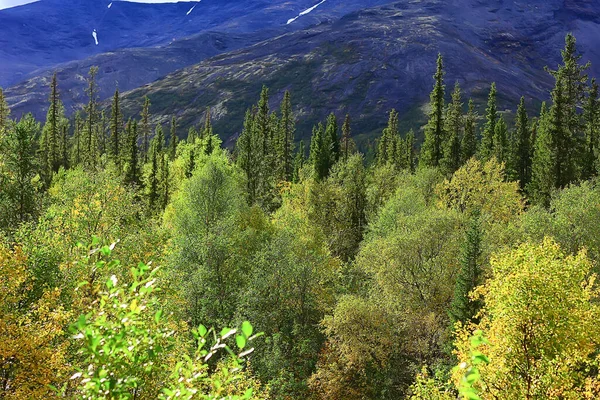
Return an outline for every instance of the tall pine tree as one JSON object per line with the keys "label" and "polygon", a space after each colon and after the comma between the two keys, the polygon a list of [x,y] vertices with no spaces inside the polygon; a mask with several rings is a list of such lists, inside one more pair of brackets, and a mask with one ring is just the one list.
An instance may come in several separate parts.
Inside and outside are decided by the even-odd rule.
{"label": "tall pine tree", "polygon": [[177,129],[177,123],[176,118],[174,115],[171,120],[170,132],[169,153],[169,157],[171,161],[175,160],[178,142]]}
{"label": "tall pine tree", "polygon": [[293,148],[295,128],[295,123],[294,116],[292,111],[291,98],[290,92],[286,90],[280,107],[281,117],[279,124],[278,157],[278,161],[279,179],[287,181],[291,181],[293,172]]}
{"label": "tall pine tree", "polygon": [[467,114],[464,120],[464,132],[463,136],[461,140],[461,165],[465,163],[475,155],[477,150],[477,135],[476,133],[477,129],[476,125],[477,117],[473,100],[471,98],[469,101]]}
{"label": "tall pine tree", "polygon": [[96,78],[99,68],[94,66],[90,68],[87,82],[89,83],[85,93],[88,95],[88,103],[85,109],[86,113],[85,136],[85,155],[84,159],[86,166],[95,167],[97,160],[97,149],[96,134],[98,119],[98,103],[99,89],[96,82]]}
{"label": "tall pine tree", "polygon": [[516,116],[514,140],[514,151],[512,164],[516,174],[515,174],[520,183],[521,188],[524,189],[529,183],[531,179],[531,169],[532,155],[531,136],[528,117],[525,105],[525,98],[521,97]]}
{"label": "tall pine tree", "polygon": [[486,122],[483,129],[480,150],[480,156],[482,160],[487,161],[494,155],[494,137],[496,130],[496,124],[498,120],[497,99],[497,93],[496,84],[492,83],[488,97],[488,101],[486,111]]}
{"label": "tall pine tree", "polygon": [[442,158],[442,149],[444,141],[444,115],[445,103],[444,99],[445,93],[444,80],[443,59],[440,53],[437,60],[437,68],[434,77],[435,82],[433,90],[430,96],[430,102],[431,110],[428,122],[425,128],[425,141],[421,153],[420,163],[425,166],[438,167]]}
{"label": "tall pine tree", "polygon": [[141,137],[142,135],[141,151],[144,163],[148,161],[149,143],[151,132],[151,128],[149,120],[150,118],[150,113],[149,109],[151,104],[149,99],[147,96],[144,98],[144,102],[141,117]]}
{"label": "tall pine tree", "polygon": [[460,85],[457,81],[452,95],[452,101],[449,105],[446,113],[445,124],[445,135],[447,139],[444,144],[443,149],[443,154],[442,165],[446,173],[453,173],[460,168],[461,158],[461,152],[460,148],[463,125],[461,93]]}
{"label": "tall pine tree", "polygon": [[121,146],[123,131],[123,116],[120,107],[120,95],[118,87],[117,87],[114,94],[112,104],[111,111],[110,134],[110,155],[119,172],[121,169]]}

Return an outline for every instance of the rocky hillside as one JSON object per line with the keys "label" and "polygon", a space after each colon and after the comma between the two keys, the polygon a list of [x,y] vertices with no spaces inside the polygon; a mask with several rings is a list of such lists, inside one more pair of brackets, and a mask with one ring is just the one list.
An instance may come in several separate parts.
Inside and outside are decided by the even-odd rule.
{"label": "rocky hillside", "polygon": [[354,118],[354,133],[368,137],[379,132],[386,121],[386,112],[392,108],[398,109],[407,127],[424,118],[422,106],[427,102],[438,51],[445,56],[448,88],[456,81],[460,82],[468,94],[483,101],[490,82],[497,81],[502,105],[512,105],[524,94],[532,106],[544,98],[553,83],[543,66],[558,64],[565,34],[571,30],[578,36],[580,47],[599,72],[600,60],[596,45],[600,8],[593,3],[550,1],[487,1],[465,0],[443,1],[427,0],[423,1],[400,1],[351,13],[338,20],[268,40],[244,49],[212,58],[127,94],[124,103],[128,113],[137,114],[144,96],[149,96],[153,104],[152,111],[157,121],[166,121],[175,113],[185,126],[200,123],[206,106],[213,106],[217,130],[229,139],[239,133],[244,112],[257,98],[263,84],[270,86],[274,107],[286,89],[291,90],[300,124],[299,136],[308,137],[311,125],[332,111],[341,116],[347,112]]}

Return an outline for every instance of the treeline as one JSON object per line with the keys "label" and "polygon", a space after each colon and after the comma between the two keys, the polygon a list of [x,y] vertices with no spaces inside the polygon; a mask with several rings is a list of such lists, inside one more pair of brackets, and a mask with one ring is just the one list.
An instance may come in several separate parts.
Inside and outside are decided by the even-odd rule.
{"label": "treeline", "polygon": [[190,128],[184,140],[175,115],[167,126],[151,124],[151,101],[146,98],[139,118],[124,118],[117,88],[110,109],[100,108],[95,67],[89,71],[86,106],[69,121],[61,103],[56,75],[52,80],[47,118],[43,126],[29,114],[14,122],[0,92],[0,397],[9,399],[54,398],[110,399],[203,398],[325,399],[596,398],[600,395],[600,338],[598,292],[593,279],[600,259],[599,108],[597,83],[587,77],[572,35],[567,35],[562,64],[550,72],[557,83],[537,116],[528,115],[524,98],[516,107],[515,121],[507,121],[497,106],[497,87],[491,84],[483,126],[471,99],[466,106],[457,83],[447,104],[442,55],[438,58],[424,143],[418,148],[414,132],[399,133],[398,113],[392,109],[370,166],[353,141],[351,115],[339,121],[334,113],[313,128],[310,144],[296,143],[292,94],[286,91],[277,110],[270,109],[269,90],[264,87],[257,104],[249,108],[233,153],[222,148],[207,108],[202,126]]}

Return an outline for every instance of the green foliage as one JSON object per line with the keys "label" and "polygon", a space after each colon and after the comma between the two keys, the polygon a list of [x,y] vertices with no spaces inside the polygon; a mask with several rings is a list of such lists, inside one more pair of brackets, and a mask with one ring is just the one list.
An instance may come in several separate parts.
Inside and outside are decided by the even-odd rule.
{"label": "green foliage", "polygon": [[443,59],[440,53],[437,60],[437,68],[434,77],[435,81],[434,88],[430,96],[430,101],[431,111],[429,116],[429,120],[425,128],[425,141],[422,149],[420,162],[422,166],[431,167],[437,167],[442,157],[442,148],[445,141],[444,128],[444,83],[443,78],[444,74],[443,67]]}

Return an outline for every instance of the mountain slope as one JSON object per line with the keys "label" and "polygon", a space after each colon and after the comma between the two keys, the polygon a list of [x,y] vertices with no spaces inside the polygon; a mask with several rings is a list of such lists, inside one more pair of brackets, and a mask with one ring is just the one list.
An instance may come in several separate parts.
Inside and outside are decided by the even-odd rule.
{"label": "mountain slope", "polygon": [[156,121],[165,122],[175,113],[185,126],[201,122],[205,106],[213,106],[216,129],[227,138],[235,137],[239,132],[244,112],[257,98],[263,83],[271,88],[273,107],[280,100],[284,90],[291,90],[300,124],[299,136],[306,138],[310,132],[310,126],[330,112],[340,115],[350,113],[355,123],[355,133],[368,135],[379,132],[386,120],[386,111],[397,108],[406,121],[423,116],[419,106],[427,101],[438,51],[445,56],[448,90],[457,79],[469,93],[483,101],[490,82],[497,81],[502,103],[514,105],[521,94],[536,101],[544,99],[553,82],[543,66],[558,64],[565,33],[572,30],[579,36],[581,47],[589,50],[585,55],[600,68],[600,58],[595,51],[595,33],[599,32],[598,17],[599,8],[560,1],[534,2],[454,0],[449,2],[430,0],[417,2],[398,1],[388,5],[359,11],[348,15],[335,22],[325,23],[303,31],[285,34],[244,49],[216,57],[172,74],[154,83],[126,94],[123,104],[129,114],[138,113],[144,96],[150,96]]}
{"label": "mountain slope", "polygon": [[[287,21],[315,5],[315,0],[203,0],[198,2],[164,3],[155,4],[105,0],[42,0],[30,4],[0,11],[0,87],[12,85],[26,78],[33,70],[49,68],[54,65],[124,48],[140,48],[166,44],[178,39],[205,32],[221,32],[238,35],[276,28],[291,30],[300,29],[310,25],[321,19],[335,18],[355,9],[385,2],[381,0],[345,1],[327,0],[316,9],[287,25]],[[96,44],[93,32],[98,40]]]}

